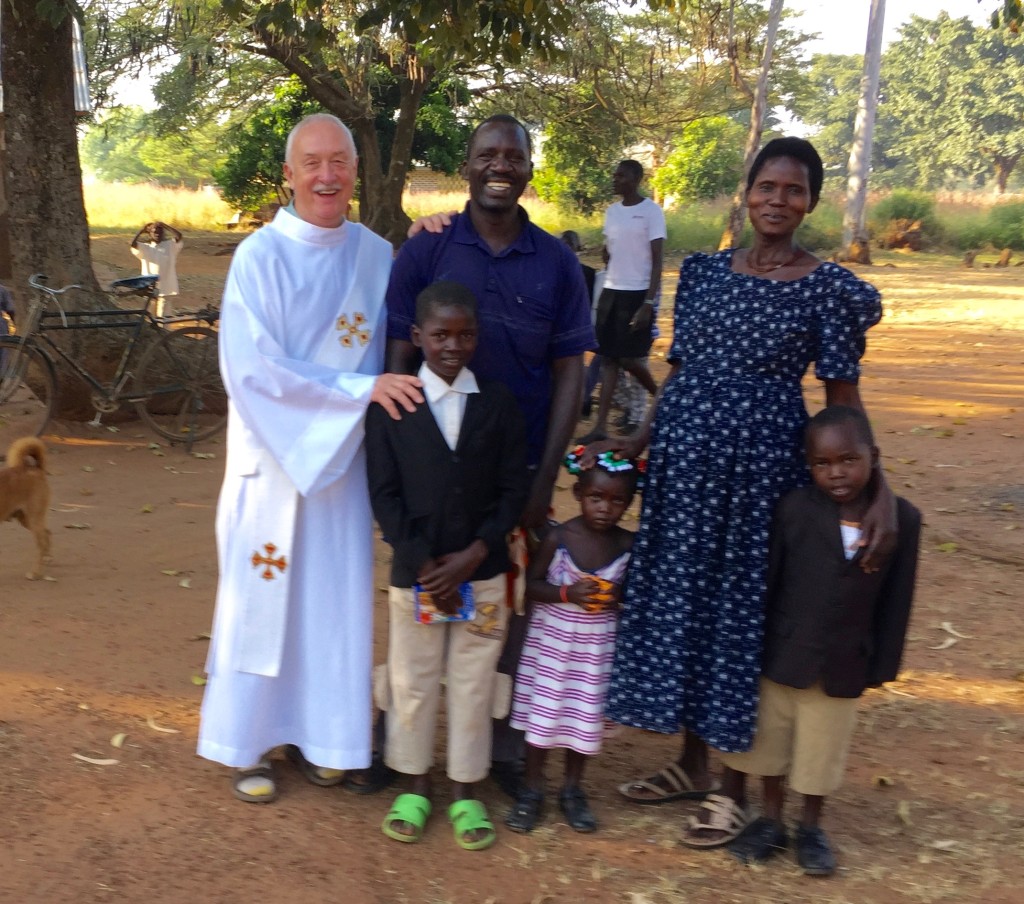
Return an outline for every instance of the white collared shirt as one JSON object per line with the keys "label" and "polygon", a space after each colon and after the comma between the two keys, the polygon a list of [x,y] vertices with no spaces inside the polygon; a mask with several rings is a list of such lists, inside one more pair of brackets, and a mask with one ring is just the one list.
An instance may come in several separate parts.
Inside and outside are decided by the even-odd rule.
{"label": "white collared shirt", "polygon": [[466,407],[467,394],[480,392],[474,373],[464,366],[450,385],[432,371],[424,361],[419,370],[418,376],[423,383],[423,392],[431,412],[449,448],[453,450],[456,448]]}

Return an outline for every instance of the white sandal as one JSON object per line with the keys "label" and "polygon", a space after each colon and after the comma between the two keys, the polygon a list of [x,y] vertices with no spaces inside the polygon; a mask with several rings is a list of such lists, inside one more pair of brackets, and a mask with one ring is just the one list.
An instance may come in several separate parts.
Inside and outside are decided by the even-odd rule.
{"label": "white sandal", "polygon": [[[708,849],[723,846],[735,839],[752,819],[751,811],[742,807],[731,798],[718,794],[710,794],[703,802],[698,816],[690,817],[682,842],[686,846],[699,849]],[[725,833],[720,837],[709,839],[695,837],[697,832],[710,831]]]}

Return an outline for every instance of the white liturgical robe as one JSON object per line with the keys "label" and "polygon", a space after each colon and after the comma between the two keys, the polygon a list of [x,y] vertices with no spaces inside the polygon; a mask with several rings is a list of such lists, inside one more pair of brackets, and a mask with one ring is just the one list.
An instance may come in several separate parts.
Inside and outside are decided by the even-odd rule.
{"label": "white liturgical robe", "polygon": [[327,768],[348,769],[369,766],[371,755],[372,529],[363,444],[364,420],[375,378],[383,368],[386,314],[384,300],[392,255],[391,245],[360,225],[347,222],[337,229],[320,228],[281,209],[273,222],[242,242],[235,253],[226,283],[220,322],[221,369],[230,400],[226,471],[217,512],[219,582],[198,745],[199,755],[235,767],[250,766],[274,746],[296,743],[311,762]]}

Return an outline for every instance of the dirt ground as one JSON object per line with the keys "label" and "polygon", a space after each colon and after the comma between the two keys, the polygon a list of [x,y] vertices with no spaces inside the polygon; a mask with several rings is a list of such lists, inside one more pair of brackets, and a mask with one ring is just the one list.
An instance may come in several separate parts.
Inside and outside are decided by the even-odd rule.
{"label": "dirt ground", "polygon": [[[49,436],[54,554],[47,582],[23,579],[32,550],[30,535],[13,523],[1,526],[3,595],[0,613],[0,782],[0,899],[14,902],[159,902],[346,901],[355,904],[480,904],[740,902],[1020,902],[1024,883],[1024,609],[1021,605],[1024,558],[1024,268],[966,270],[924,257],[894,257],[862,273],[884,290],[888,316],[870,333],[863,387],[892,485],[922,508],[926,519],[917,599],[901,681],[865,696],[845,786],[830,804],[826,824],[840,852],[842,871],[830,881],[804,878],[789,855],[761,868],[744,868],[720,851],[694,852],[677,844],[690,804],[640,807],[619,799],[615,784],[657,770],[678,751],[678,738],[624,730],[593,763],[587,780],[602,828],[593,836],[576,835],[552,813],[531,836],[516,836],[499,825],[508,801],[488,782],[481,790],[499,827],[499,843],[484,853],[458,850],[439,805],[422,844],[399,846],[378,831],[392,792],[369,797],[308,785],[293,770],[281,769],[281,800],[268,808],[241,804],[230,796],[227,770],[194,755],[201,685],[216,579],[213,519],[224,456],[222,441],[198,445],[193,454],[165,445],[137,422],[122,423],[118,431],[57,423]],[[189,236],[180,263],[183,307],[218,299],[235,235]],[[124,236],[102,236],[93,243],[101,280],[135,273]],[[560,513],[572,513],[566,478],[557,493]],[[378,659],[387,617],[378,608]],[[822,392],[809,380],[808,397],[816,407]],[[98,766],[77,757],[114,761]]]}

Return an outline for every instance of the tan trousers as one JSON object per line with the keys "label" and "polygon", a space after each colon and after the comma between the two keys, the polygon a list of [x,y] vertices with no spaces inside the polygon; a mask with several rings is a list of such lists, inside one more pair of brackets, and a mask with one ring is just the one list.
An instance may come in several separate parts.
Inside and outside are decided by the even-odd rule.
{"label": "tan trousers", "polygon": [[858,698],[836,698],[827,696],[817,682],[806,690],[780,685],[762,676],[756,731],[752,748],[744,753],[719,753],[721,762],[732,769],[748,774],[764,776],[788,776],[787,784],[795,792],[806,795],[828,796],[841,786],[848,753],[857,719]]}
{"label": "tan trousers", "polygon": [[389,630],[388,673],[391,701],[387,719],[386,764],[401,773],[417,775],[426,774],[434,763],[435,736],[442,682],[446,685],[448,734],[447,776],[454,782],[471,783],[482,780],[489,773],[491,758],[491,720],[496,681],[496,667],[502,648],[509,611],[506,602],[506,578],[504,574],[484,581],[472,582],[476,613],[472,621],[425,625],[415,622],[412,589],[389,587]]}

